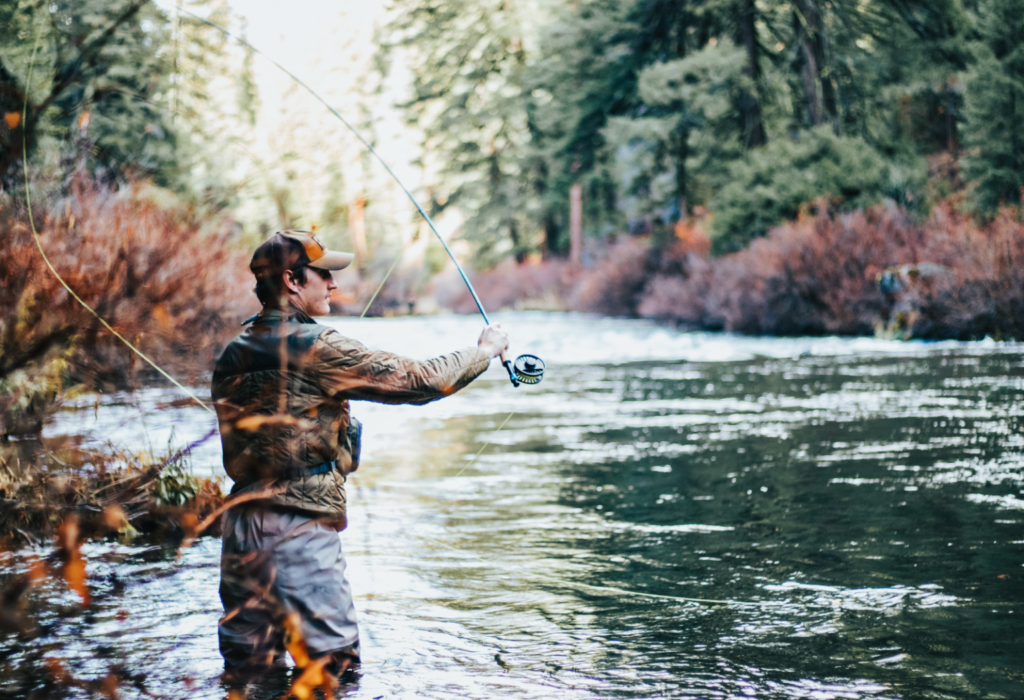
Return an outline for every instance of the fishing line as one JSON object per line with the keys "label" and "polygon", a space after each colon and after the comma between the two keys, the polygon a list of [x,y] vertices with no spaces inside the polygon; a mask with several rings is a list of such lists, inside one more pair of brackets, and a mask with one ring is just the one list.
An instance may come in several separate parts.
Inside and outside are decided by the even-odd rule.
{"label": "fishing line", "polygon": [[401,260],[402,256],[400,253],[395,259],[382,280],[366,305],[358,320],[363,319],[375,300],[400,260]]}
{"label": "fishing line", "polygon": [[[34,70],[34,60],[40,39],[37,33],[30,61],[22,118],[23,138],[23,164],[29,222],[38,249],[49,270],[71,296],[109,331],[133,352],[189,396],[197,404],[210,413],[214,413],[213,409],[197,397],[119,333],[73,290],[56,270],[46,254],[35,226],[31,206],[27,160],[27,134],[25,128],[30,87]],[[254,47],[247,41],[231,34],[228,30],[180,7],[179,10],[220,31],[266,59],[291,78],[320,102],[343,123],[381,164],[407,196],[442,244],[466,285],[487,325],[491,323],[483,306],[472,285],[446,242],[427,213],[375,149],[346,119],[304,82],[276,61]],[[772,601],[754,602],[719,599],[707,599],[665,595],[571,581],[548,574],[539,573],[535,575],[572,587],[579,587],[611,594],[635,596],[677,602],[719,605],[750,606],[781,605],[785,603]],[[398,256],[368,303],[359,319],[364,317],[402,256]],[[543,362],[533,356],[517,357],[517,365],[526,357],[525,365],[536,360],[540,363],[534,383],[539,382],[544,370]],[[489,440],[455,476],[459,476],[474,463],[490,442]],[[520,384],[510,361],[505,360],[504,364],[514,385]],[[473,558],[491,566],[501,566],[469,552]],[[444,543],[424,537],[422,538],[454,551],[460,551]],[[496,430],[501,430],[514,415],[513,411]],[[202,523],[207,527],[213,520],[213,515]],[[230,507],[226,502],[215,515]],[[248,494],[254,497],[267,495],[261,494]]]}
{"label": "fishing line", "polygon": [[30,60],[28,76],[26,82],[26,94],[22,115],[23,167],[26,191],[25,195],[30,227],[39,252],[50,271],[70,295],[108,330],[131,350],[190,397],[194,401],[208,412],[215,413],[213,409],[197,397],[119,333],[73,290],[55,268],[46,254],[41,244],[41,240],[35,226],[31,205],[29,177],[27,163],[27,108],[34,69],[34,60],[39,44],[39,36],[37,32]]}
{"label": "fishing line", "polygon": [[[479,298],[448,245],[427,213],[375,149],[343,116],[298,77],[245,40],[235,36],[224,28],[182,8],[178,9],[223,33],[265,58],[306,90],[344,124],[381,164],[392,177],[410,200],[435,234],[456,266],[486,323],[490,326],[490,321]],[[172,377],[115,330],[94,310],[72,290],[51,264],[43,249],[32,218],[27,165],[27,138],[23,129],[23,164],[25,173],[26,193],[31,228],[38,248],[49,269],[71,295],[112,333],[140,357],[187,394],[197,403],[209,412],[213,410]],[[758,606],[782,603],[762,602],[751,602],[671,596],[568,581],[548,574],[537,574],[542,577],[567,585],[587,588],[608,593],[632,595],[662,600],[715,604]],[[402,256],[398,256],[359,318],[363,318]],[[26,99],[23,111],[23,123],[27,114],[28,92],[34,67],[34,57],[38,47],[37,35],[26,85]],[[489,440],[455,476],[460,475],[474,463],[486,447],[490,445]],[[506,361],[505,365],[514,384],[519,385],[510,361]],[[482,562],[496,567],[495,562],[490,562],[474,554],[469,554]],[[496,430],[501,430],[514,415],[513,411]],[[451,549],[455,549],[443,543],[433,541],[438,545]],[[538,370],[542,374],[544,368],[542,361]],[[525,362],[539,359],[532,356],[525,356],[531,358]]]}
{"label": "fishing line", "polygon": [[[470,462],[463,467],[453,478],[457,478],[458,477],[476,462],[482,452],[492,443],[489,439],[477,452],[470,461]],[[501,431],[507,422],[511,419],[515,412],[511,412],[493,433]]]}
{"label": "fishing line", "polygon": [[[378,161],[403,191],[440,242],[466,285],[479,311],[488,326],[491,322],[474,288],[450,247],[438,230],[431,218],[413,195],[369,141],[343,116],[321,96],[297,76],[278,62],[255,47],[245,39],[234,35],[227,29],[179,6],[178,10],[215,29],[267,60],[289,77],[329,110],[366,148]],[[503,353],[501,359],[513,385],[517,387],[521,384],[512,361],[505,359]],[[539,382],[543,371],[543,363],[541,363],[540,372],[534,383]]]}

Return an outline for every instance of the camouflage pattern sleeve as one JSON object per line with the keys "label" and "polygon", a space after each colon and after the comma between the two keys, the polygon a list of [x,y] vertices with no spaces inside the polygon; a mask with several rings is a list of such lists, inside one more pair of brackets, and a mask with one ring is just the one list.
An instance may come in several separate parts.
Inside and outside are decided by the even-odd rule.
{"label": "camouflage pattern sleeve", "polygon": [[317,342],[318,360],[316,364],[319,381],[326,395],[336,399],[363,400],[392,404],[424,404],[455,393],[466,386],[488,368],[490,359],[485,352],[475,347],[468,348],[425,361],[418,361],[382,351],[373,350],[332,330],[322,334]]}

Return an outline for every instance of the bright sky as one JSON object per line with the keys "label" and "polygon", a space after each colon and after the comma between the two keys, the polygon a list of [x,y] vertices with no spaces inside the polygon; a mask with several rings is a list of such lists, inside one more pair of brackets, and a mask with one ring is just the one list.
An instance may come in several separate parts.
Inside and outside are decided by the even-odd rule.
{"label": "bright sky", "polygon": [[[410,163],[418,154],[418,139],[393,106],[400,96],[394,89],[380,96],[371,96],[368,81],[376,31],[386,21],[385,0],[229,0],[232,12],[232,33],[240,32],[240,18],[244,17],[246,38],[253,46],[294,73],[365,134],[400,178],[414,193],[419,185],[421,172]],[[394,225],[405,229],[415,210],[388,181],[384,169],[374,162],[364,167],[363,146],[327,109],[266,60],[256,56],[254,66],[261,104],[252,152],[277,179],[283,169],[293,174],[292,189],[311,222],[315,223],[329,178],[327,168],[341,166],[349,194],[362,186],[370,194],[377,212],[387,211],[394,219]],[[156,0],[173,17],[176,0]],[[238,154],[241,160],[250,160],[246,154]]]}

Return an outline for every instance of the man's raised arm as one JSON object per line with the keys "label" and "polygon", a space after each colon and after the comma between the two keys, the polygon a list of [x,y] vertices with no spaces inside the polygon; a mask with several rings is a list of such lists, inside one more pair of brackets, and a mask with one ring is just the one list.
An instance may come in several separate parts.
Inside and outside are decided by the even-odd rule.
{"label": "man's raised arm", "polygon": [[424,404],[452,394],[463,388],[486,370],[492,357],[502,354],[508,348],[508,339],[504,332],[496,326],[487,326],[481,335],[477,347],[472,347],[424,361],[419,361],[382,351],[370,349],[358,342],[335,332],[324,333],[318,341],[318,377],[325,394],[339,399],[362,400],[393,404]]}

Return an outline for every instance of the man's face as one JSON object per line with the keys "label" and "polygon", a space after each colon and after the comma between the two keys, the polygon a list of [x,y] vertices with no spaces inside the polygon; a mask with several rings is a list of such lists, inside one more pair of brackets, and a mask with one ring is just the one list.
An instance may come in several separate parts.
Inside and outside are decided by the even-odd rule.
{"label": "man's face", "polygon": [[[332,290],[336,289],[337,285],[329,271],[306,267],[306,281],[304,285],[288,284],[290,292],[291,302],[310,316],[324,316],[330,314],[330,307],[329,302]],[[291,276],[287,274],[286,281]]]}

